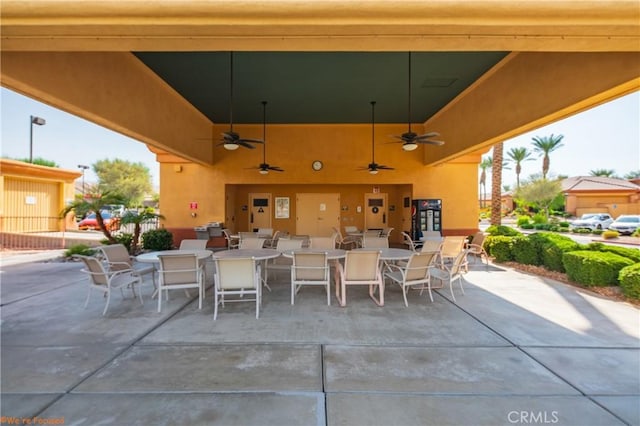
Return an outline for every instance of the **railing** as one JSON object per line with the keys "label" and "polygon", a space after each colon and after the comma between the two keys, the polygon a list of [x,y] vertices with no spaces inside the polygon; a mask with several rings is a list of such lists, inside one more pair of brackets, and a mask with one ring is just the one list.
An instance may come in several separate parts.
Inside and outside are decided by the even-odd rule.
{"label": "railing", "polygon": [[[90,246],[100,245],[102,240],[106,238],[101,231],[64,230],[64,221],[58,217],[5,217],[0,217],[0,248],[4,250],[19,249],[65,249],[77,244],[84,244]],[[134,233],[134,224],[121,225],[119,230],[111,232],[113,236],[125,233]],[[159,227],[159,220],[157,219],[141,225],[141,234],[145,232]]]}

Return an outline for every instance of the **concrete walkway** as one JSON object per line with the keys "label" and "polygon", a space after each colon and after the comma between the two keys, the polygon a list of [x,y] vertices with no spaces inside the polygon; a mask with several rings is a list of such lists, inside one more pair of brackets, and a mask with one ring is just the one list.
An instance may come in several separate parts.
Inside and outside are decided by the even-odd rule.
{"label": "concrete walkway", "polygon": [[196,301],[178,290],[157,314],[150,281],[143,287],[144,307],[128,293],[125,299],[115,294],[106,317],[101,315],[105,300],[95,293],[86,310],[82,308],[86,294],[86,282],[77,263],[39,261],[3,266],[1,278],[2,421],[37,417],[70,425],[122,424],[131,425],[480,425],[545,424],[568,425],[640,425],[640,314],[636,308],[558,283],[498,267],[474,266],[466,276],[464,296],[456,289],[456,304],[447,290],[438,290],[433,302],[415,290],[409,294],[409,307],[404,307],[400,288],[388,285],[383,309],[374,305],[363,288],[348,288],[347,307],[327,306],[321,288],[304,288],[293,306],[289,303],[288,277],[284,273],[270,279],[272,292],[265,291],[260,320],[255,320],[253,303],[228,304],[213,322],[213,294],[209,287],[205,307],[198,311]]}

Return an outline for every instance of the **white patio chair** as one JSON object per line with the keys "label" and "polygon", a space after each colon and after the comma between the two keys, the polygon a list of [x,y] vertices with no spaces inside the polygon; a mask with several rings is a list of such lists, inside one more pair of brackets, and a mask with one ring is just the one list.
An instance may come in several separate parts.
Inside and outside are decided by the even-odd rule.
{"label": "white patio chair", "polygon": [[[271,271],[289,271],[293,262],[292,258],[288,258],[283,256],[280,256],[269,260],[266,264],[267,274]],[[280,238],[277,243],[276,250],[281,253],[287,251],[298,249],[302,248],[304,240],[300,239],[284,239]]]}
{"label": "white patio chair", "polygon": [[[260,267],[254,258],[215,258],[214,291],[214,314],[213,319],[217,320],[218,308],[221,304],[224,308],[225,302],[249,302],[254,301],[256,308],[256,319],[259,318],[259,310],[261,303],[261,274]],[[245,298],[244,295],[254,295],[254,298]],[[228,296],[237,296],[239,297],[229,299]]]}
{"label": "white patio chair", "polygon": [[154,265],[142,265],[135,261],[135,257],[129,255],[126,247],[122,244],[114,244],[112,245],[106,245],[98,247],[104,258],[104,259],[107,264],[109,273],[125,270],[131,270],[133,275],[143,278],[144,275],[150,274],[151,276],[154,289],[156,288],[155,272],[156,272]]}
{"label": "white patio chair", "polygon": [[327,305],[330,305],[330,281],[329,266],[327,260],[327,254],[323,252],[313,253],[298,253],[294,252],[293,259],[293,263],[291,267],[291,304],[294,304],[295,295],[298,293],[302,286],[309,285],[319,286],[320,285],[325,286],[327,297]]}
{"label": "white patio chair", "polygon": [[[73,257],[82,260],[85,266],[81,271],[89,276],[89,287],[87,297],[84,304],[85,310],[88,304],[92,290],[97,290],[103,293],[106,297],[106,303],[102,315],[104,316],[108,309],[111,297],[111,292],[116,289],[120,290],[124,298],[123,288],[130,287],[135,299],[135,285],[143,283],[141,277],[133,274],[131,269],[121,269],[114,272],[108,272],[97,258],[88,256],[74,255]],[[144,304],[139,290],[138,295],[141,305]]]}
{"label": "white patio chair", "polygon": [[446,268],[446,264],[454,262],[452,261],[457,258],[458,254],[464,251],[464,247],[466,238],[462,236],[447,236],[443,238],[440,254],[440,264],[442,268]]}
{"label": "white patio chair", "polygon": [[239,249],[262,249],[264,246],[266,240],[263,238],[242,238],[240,241],[239,245]]}
{"label": "white patio chair", "polygon": [[377,248],[389,248],[389,242],[387,238],[383,237],[376,237],[364,235],[362,241],[362,247],[367,249],[372,248],[370,249]]}
{"label": "white patio chair", "polygon": [[357,239],[352,236],[343,236],[339,229],[335,227],[332,228],[336,234],[336,245],[341,249],[351,249],[357,247]]}
{"label": "white patio chair", "polygon": [[198,260],[197,255],[193,254],[158,254],[159,263],[158,302],[158,312],[161,312],[162,296],[163,290],[168,301],[168,290],[183,289],[189,294],[187,290],[190,288],[198,288],[199,309],[202,309],[202,303],[205,297],[204,269]]}
{"label": "white patio chair", "polygon": [[182,250],[206,250],[206,245],[207,247],[208,240],[204,239],[183,239],[180,244],[179,249]]}
{"label": "white patio chair", "polygon": [[389,238],[389,237],[391,233],[394,229],[393,227],[386,227],[385,229],[384,227],[380,233],[380,237],[382,237]]}
{"label": "white patio chair", "polygon": [[[453,282],[458,279],[462,294],[464,294],[464,290],[462,282],[462,275],[467,253],[465,249],[456,256],[450,269],[431,267],[430,272],[431,278],[435,278],[439,280],[444,284],[448,281],[453,301],[456,301],[453,289]],[[429,291],[431,291],[431,286],[429,286]]]}
{"label": "white patio chair", "polygon": [[432,303],[433,301],[430,282],[430,268],[437,253],[430,252],[420,253],[413,253],[405,266],[389,264],[384,276],[400,286],[403,292],[404,303],[408,308],[407,291],[410,287],[420,286],[421,289],[427,286]]}
{"label": "white patio chair", "polygon": [[[384,305],[384,285],[380,268],[380,251],[370,250],[365,250],[361,251],[347,251],[344,264],[338,264],[338,269],[340,280],[336,285],[336,296],[341,306],[346,306],[346,287],[350,285],[369,285],[369,295],[379,307]],[[375,294],[376,288],[379,292],[379,298],[376,299]]]}
{"label": "white patio chair", "polygon": [[[479,257],[482,264],[482,257],[484,256],[486,263],[485,268],[488,269],[489,260],[489,256],[484,248],[484,244],[487,234],[479,230],[473,237],[470,243],[467,244],[467,254],[475,256],[474,259],[475,262],[475,257]],[[468,269],[468,262],[467,267]],[[468,255],[467,258],[468,261]]]}
{"label": "white patio chair", "polygon": [[415,242],[414,242],[409,234],[405,232],[400,232],[403,237],[403,243],[407,246],[409,250],[413,251],[417,251],[417,246]]}
{"label": "white patio chair", "polygon": [[331,237],[310,237],[309,248],[314,249],[335,249],[336,243],[336,233]]}
{"label": "white patio chair", "polygon": [[228,249],[237,249],[239,246],[239,237],[233,238],[227,229],[223,229],[222,232],[226,241],[227,241],[227,245]]}
{"label": "white patio chair", "polygon": [[272,237],[273,233],[273,228],[259,228],[257,232],[259,238],[263,238],[268,239]]}

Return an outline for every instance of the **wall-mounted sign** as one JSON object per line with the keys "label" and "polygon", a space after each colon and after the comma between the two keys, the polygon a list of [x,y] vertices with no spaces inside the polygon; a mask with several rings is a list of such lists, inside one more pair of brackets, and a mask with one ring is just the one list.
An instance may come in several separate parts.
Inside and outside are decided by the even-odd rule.
{"label": "wall-mounted sign", "polygon": [[198,203],[194,201],[193,201],[189,203],[189,209],[194,210],[198,209]]}
{"label": "wall-mounted sign", "polygon": [[36,203],[36,197],[34,196],[26,196],[25,199],[25,204],[30,205],[35,205]]}

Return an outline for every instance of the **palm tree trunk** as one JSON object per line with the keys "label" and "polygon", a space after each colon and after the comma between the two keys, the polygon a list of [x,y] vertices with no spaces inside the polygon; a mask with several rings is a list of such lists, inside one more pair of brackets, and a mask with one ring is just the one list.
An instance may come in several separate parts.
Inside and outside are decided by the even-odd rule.
{"label": "palm tree trunk", "polygon": [[491,225],[501,225],[501,220],[502,207],[501,200],[502,176],[503,150],[503,143],[501,142],[493,146],[492,184],[491,211]]}

